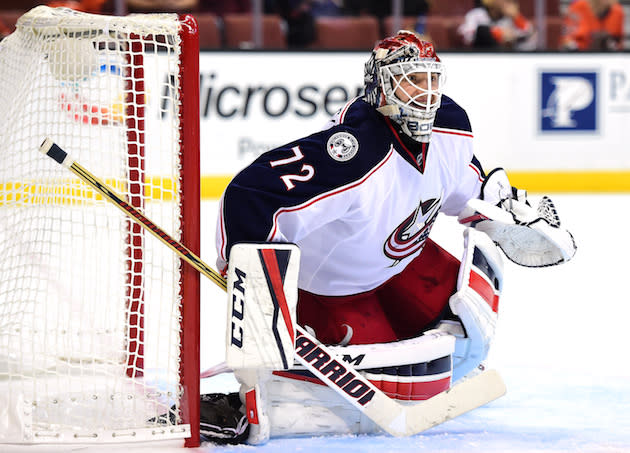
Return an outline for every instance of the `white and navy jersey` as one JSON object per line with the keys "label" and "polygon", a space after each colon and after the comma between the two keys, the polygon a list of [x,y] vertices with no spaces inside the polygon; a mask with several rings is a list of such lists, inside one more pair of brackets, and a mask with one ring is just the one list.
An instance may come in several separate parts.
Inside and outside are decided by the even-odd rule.
{"label": "white and navy jersey", "polygon": [[421,251],[439,212],[457,216],[469,199],[478,197],[484,173],[473,153],[470,123],[464,110],[445,95],[435,120],[430,146],[413,141],[399,131],[393,122],[358,97],[349,103],[335,116],[327,129],[264,153],[231,181],[221,199],[216,238],[219,269],[225,271],[231,245],[241,242],[288,242],[297,244],[301,250],[299,288],[316,294],[337,296],[361,293],[375,288],[403,270]]}

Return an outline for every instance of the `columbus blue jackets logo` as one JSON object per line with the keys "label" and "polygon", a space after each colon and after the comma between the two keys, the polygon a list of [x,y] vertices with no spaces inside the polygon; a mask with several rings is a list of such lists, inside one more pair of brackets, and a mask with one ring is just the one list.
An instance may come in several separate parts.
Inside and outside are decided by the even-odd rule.
{"label": "columbus blue jackets logo", "polygon": [[393,267],[402,260],[422,250],[441,206],[441,197],[430,199],[426,201],[421,200],[418,206],[390,235],[384,245],[384,252],[387,257],[394,260]]}
{"label": "columbus blue jackets logo", "polygon": [[597,72],[582,72],[578,73],[568,72],[542,72],[541,77],[541,99],[540,130],[544,132],[557,131],[567,132],[578,131],[597,131]]}

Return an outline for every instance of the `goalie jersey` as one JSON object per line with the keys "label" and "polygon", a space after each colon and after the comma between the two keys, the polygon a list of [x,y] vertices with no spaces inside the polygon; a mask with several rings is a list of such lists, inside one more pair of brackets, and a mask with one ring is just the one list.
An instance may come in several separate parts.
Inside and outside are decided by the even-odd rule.
{"label": "goalie jersey", "polygon": [[350,295],[372,290],[402,271],[422,250],[438,214],[458,215],[469,199],[478,197],[484,176],[481,166],[473,154],[472,133],[466,112],[450,98],[444,96],[435,120],[430,144],[416,143],[400,131],[395,123],[358,97],[352,100],[333,117],[325,129],[265,153],[238,174],[227,187],[221,199],[216,232],[217,266],[225,273],[231,245],[240,242],[294,242],[301,250],[299,288],[312,293],[327,296]]}

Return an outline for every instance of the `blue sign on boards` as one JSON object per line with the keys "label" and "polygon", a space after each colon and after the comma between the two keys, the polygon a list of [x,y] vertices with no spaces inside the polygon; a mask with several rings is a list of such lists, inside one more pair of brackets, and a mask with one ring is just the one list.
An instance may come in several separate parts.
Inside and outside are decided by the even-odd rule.
{"label": "blue sign on boards", "polygon": [[585,132],[597,131],[598,127],[597,115],[598,107],[597,72],[542,72],[540,87],[541,92],[540,113],[540,131],[549,132],[555,131],[568,132],[576,131]]}

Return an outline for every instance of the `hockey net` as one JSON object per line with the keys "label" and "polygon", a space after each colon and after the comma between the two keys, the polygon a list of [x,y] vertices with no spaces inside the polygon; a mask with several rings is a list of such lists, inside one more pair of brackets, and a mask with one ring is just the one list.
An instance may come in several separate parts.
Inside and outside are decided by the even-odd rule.
{"label": "hockey net", "polygon": [[85,14],[67,9],[40,6],[20,17],[15,32],[0,42],[0,299],[0,433],[0,443],[116,442],[185,438],[189,447],[198,443],[199,370],[198,345],[199,276],[154,238],[66,170],[38,152],[42,140],[48,136],[157,224],[198,254],[199,224],[198,37],[193,17],[169,14],[116,17]]}

